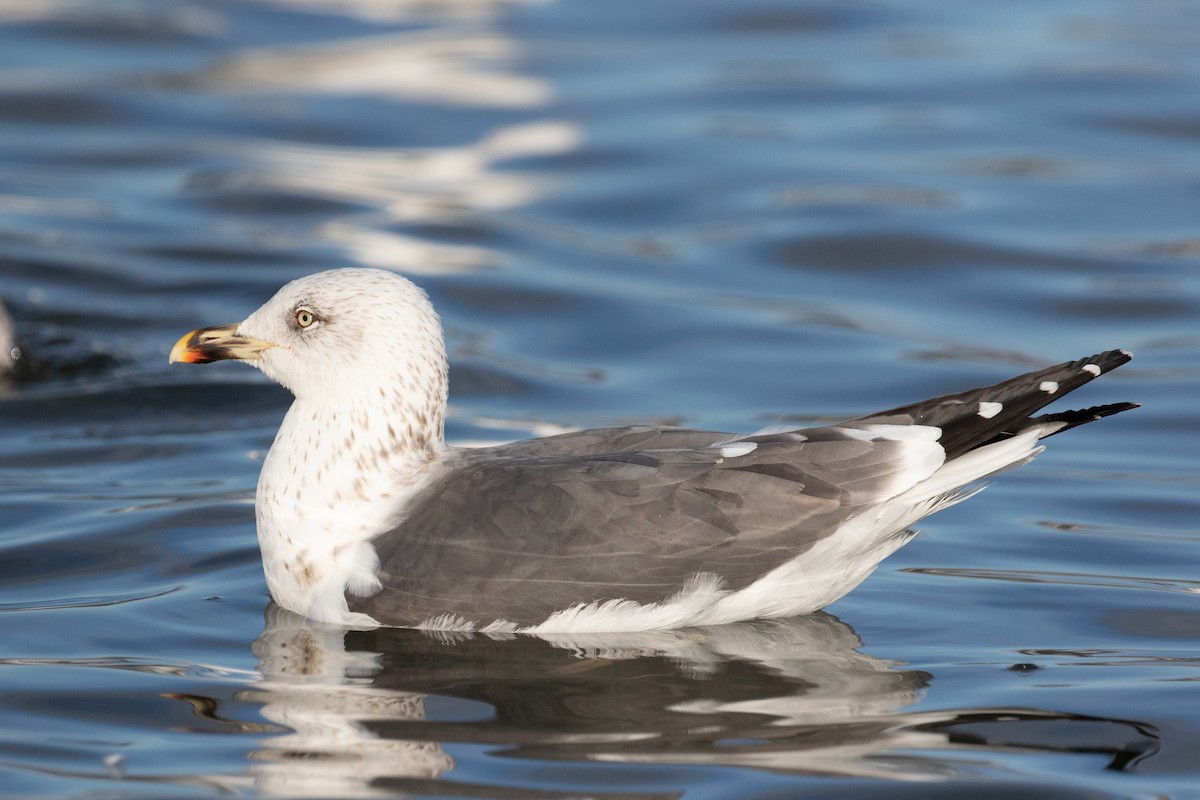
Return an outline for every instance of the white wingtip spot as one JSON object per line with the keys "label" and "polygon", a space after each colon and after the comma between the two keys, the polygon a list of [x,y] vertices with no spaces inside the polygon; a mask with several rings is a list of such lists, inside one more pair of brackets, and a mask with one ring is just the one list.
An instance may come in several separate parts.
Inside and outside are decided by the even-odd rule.
{"label": "white wingtip spot", "polygon": [[993,402],[981,401],[979,404],[978,416],[989,419],[995,417],[1003,408],[1003,404],[998,402]]}
{"label": "white wingtip spot", "polygon": [[1054,381],[1044,381],[1038,385],[1040,390],[1049,394],[1052,394],[1058,391],[1059,387],[1058,383]]}
{"label": "white wingtip spot", "polygon": [[1082,366],[1082,371],[1088,372],[1094,376],[1099,376],[1102,371],[1098,365],[1089,363]]}

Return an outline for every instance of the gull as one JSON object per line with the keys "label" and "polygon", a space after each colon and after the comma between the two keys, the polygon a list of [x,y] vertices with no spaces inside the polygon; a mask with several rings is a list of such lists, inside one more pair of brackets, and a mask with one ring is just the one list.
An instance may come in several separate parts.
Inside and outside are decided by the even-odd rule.
{"label": "gull", "polygon": [[15,370],[16,365],[22,354],[17,342],[17,338],[15,328],[4,304],[0,300],[0,379]]}
{"label": "gull", "polygon": [[1127,402],[1038,415],[1043,406],[1130,360],[1128,351],[1113,350],[1028,373],[988,387],[959,392],[826,426],[745,435],[647,425],[588,430],[482,448],[454,448],[444,441],[449,368],[440,320],[423,290],[388,270],[349,268],[318,273],[290,282],[242,322],[185,333],[170,351],[169,362],[245,361],[295,395],[261,468],[256,495],[256,525],[268,589],[278,605],[315,620],[356,628],[385,626],[497,633],[590,633],[669,629],[811,613],[844,596],[914,535],[911,525],[972,495],[986,478],[1033,459],[1047,436],[1138,406]]}

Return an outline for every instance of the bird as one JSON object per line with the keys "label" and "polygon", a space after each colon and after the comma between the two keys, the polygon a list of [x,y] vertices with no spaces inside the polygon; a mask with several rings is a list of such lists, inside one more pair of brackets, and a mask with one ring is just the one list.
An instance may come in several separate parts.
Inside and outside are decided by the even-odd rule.
{"label": "bird", "polygon": [[355,628],[398,627],[503,634],[631,632],[794,616],[822,609],[859,585],[888,556],[912,538],[916,521],[968,498],[992,475],[1032,460],[1046,437],[1139,406],[1128,402],[1043,414],[1042,407],[1132,359],[1126,350],[1112,350],[1024,374],[986,387],[953,393],[832,424],[736,434],[648,424],[585,430],[485,447],[453,447],[444,440],[450,373],[441,321],[425,292],[403,276],[381,269],[341,268],[294,279],[240,323],[201,328],[182,335],[170,351],[169,362],[200,364],[233,359],[256,367],[295,396],[262,463],[255,499],[257,533],[268,591],[278,605],[316,621]]}
{"label": "bird", "polygon": [[4,304],[0,300],[0,379],[14,372],[22,355],[18,342],[15,328]]}

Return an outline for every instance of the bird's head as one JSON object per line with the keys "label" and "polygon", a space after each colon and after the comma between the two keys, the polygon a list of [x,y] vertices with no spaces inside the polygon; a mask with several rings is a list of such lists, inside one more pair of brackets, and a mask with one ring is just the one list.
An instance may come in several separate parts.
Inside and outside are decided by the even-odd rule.
{"label": "bird's head", "polygon": [[445,395],[446,355],[440,322],[424,292],[402,276],[378,269],[338,269],[307,276],[286,284],[274,296],[242,322],[194,330],[181,337],[171,350],[169,362],[204,363],[221,360],[241,360],[257,367],[300,399],[321,403],[392,393]]}

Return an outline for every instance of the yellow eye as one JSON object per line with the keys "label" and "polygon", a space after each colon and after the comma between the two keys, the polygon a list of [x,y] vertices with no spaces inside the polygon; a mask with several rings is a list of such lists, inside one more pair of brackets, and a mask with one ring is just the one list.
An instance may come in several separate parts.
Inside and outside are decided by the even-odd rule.
{"label": "yellow eye", "polygon": [[295,316],[296,323],[302,328],[308,328],[317,322],[317,318],[313,311],[306,308],[301,308],[296,311]]}

